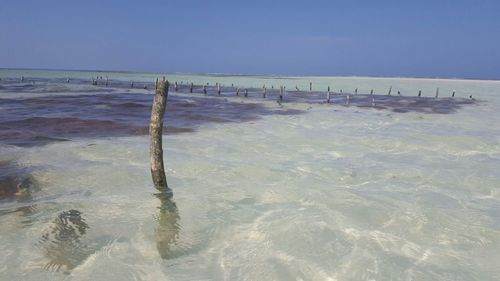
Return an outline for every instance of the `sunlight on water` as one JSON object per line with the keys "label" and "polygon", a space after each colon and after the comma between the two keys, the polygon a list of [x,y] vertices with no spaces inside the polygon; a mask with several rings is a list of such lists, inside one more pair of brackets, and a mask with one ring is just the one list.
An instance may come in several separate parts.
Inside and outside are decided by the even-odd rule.
{"label": "sunlight on water", "polygon": [[[0,91],[0,128],[11,131],[2,137],[0,144],[0,183],[13,189],[0,203],[0,280],[208,280],[498,280],[500,276],[500,126],[500,82],[484,81],[354,78],[312,78],[230,77],[171,75],[170,80],[234,84],[246,87],[268,85],[307,88],[310,80],[319,88],[331,87],[386,93],[388,88],[415,96],[419,89],[431,97],[437,87],[447,96],[455,89],[458,97],[474,96],[479,102],[462,106],[447,115],[414,111],[403,113],[382,109],[321,103],[285,102],[280,105],[273,100],[251,97],[202,97],[198,94],[171,93],[171,114],[164,124],[187,130],[164,135],[164,149],[169,186],[175,191],[173,199],[156,195],[149,174],[147,125],[151,90],[95,87],[83,81],[65,84],[66,76],[88,80],[95,73],[0,70],[1,77],[17,78],[21,75],[59,80],[22,90],[2,80]],[[117,81],[151,82],[158,74],[104,73]],[[83,121],[94,120],[73,131],[69,129]],[[56,130],[58,124],[69,128]],[[20,181],[22,193],[15,188]]]}

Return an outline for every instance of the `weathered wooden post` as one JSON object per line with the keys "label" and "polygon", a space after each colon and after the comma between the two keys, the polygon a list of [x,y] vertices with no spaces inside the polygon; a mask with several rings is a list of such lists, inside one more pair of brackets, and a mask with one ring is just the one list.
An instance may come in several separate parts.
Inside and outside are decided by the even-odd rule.
{"label": "weathered wooden post", "polygon": [[171,189],[168,187],[165,172],[163,158],[162,140],[163,120],[167,102],[169,82],[165,80],[159,82],[155,92],[151,113],[151,118],[149,131],[150,135],[150,152],[151,170],[152,178],[155,188],[161,192],[172,193]]}

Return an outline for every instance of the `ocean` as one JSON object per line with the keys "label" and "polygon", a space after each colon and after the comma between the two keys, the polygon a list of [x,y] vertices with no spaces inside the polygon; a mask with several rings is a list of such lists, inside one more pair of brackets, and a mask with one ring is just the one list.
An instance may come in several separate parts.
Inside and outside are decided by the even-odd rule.
{"label": "ocean", "polygon": [[[0,280],[382,280],[500,280],[500,81],[399,78],[255,76],[240,75],[32,70],[0,69],[0,268]],[[150,174],[148,126],[155,79],[164,77],[171,82],[164,125],[163,149],[168,183],[174,195],[169,199],[155,193]],[[223,86],[218,96],[216,82]],[[284,87],[282,101],[279,97],[280,87]],[[326,90],[331,89],[330,102]]]}

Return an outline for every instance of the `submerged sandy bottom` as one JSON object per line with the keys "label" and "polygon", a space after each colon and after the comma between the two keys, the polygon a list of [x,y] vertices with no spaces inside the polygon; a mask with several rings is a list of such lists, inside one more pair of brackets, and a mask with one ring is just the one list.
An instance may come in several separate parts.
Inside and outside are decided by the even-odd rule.
{"label": "submerged sandy bottom", "polygon": [[[29,167],[40,188],[31,198],[0,203],[0,279],[7,280],[498,280],[500,253],[500,130],[494,103],[462,108],[454,114],[397,113],[373,109],[296,103],[283,106],[305,113],[290,115],[269,115],[239,123],[209,123],[192,132],[165,136],[164,145],[168,182],[174,193],[173,201],[162,201],[155,197],[149,173],[148,136],[117,136],[94,138],[80,138],[33,147],[2,146],[1,157],[15,160],[22,167]],[[277,104],[267,102],[266,107],[275,108]]]}

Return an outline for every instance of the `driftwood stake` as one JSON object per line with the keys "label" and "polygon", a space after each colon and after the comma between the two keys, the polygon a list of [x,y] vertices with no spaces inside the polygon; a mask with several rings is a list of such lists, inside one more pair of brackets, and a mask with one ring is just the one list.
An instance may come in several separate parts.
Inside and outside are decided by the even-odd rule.
{"label": "driftwood stake", "polygon": [[161,192],[171,193],[172,192],[168,186],[167,183],[164,167],[162,144],[162,140],[163,120],[167,101],[169,82],[164,80],[159,82],[155,94],[152,107],[150,126],[149,130],[150,136],[150,150],[151,172],[153,181],[155,188]]}

